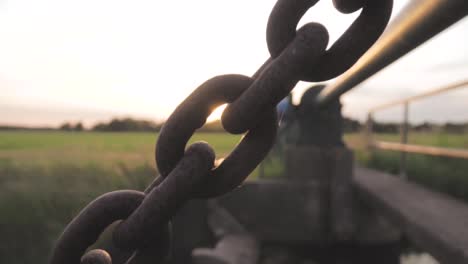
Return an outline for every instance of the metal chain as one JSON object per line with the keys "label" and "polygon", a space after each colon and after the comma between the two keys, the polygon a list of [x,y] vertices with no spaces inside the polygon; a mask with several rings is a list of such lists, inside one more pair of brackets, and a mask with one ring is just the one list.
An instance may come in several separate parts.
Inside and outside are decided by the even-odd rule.
{"label": "metal chain", "polygon": [[[278,0],[270,16],[267,31],[267,40],[271,58],[251,77],[239,75],[224,75],[215,77],[205,82],[179,105],[162,128],[156,146],[156,161],[160,176],[143,192],[127,190],[110,192],[97,198],[82,210],[66,228],[58,240],[50,260],[50,264],[74,264],[83,263],[112,264],[112,258],[106,251],[98,249],[85,252],[114,221],[121,221],[113,231],[113,244],[122,251],[131,252],[131,256],[125,263],[165,263],[170,253],[171,233],[170,220],[188,200],[196,198],[212,198],[226,193],[239,186],[263,159],[273,144],[277,126],[275,105],[288,94],[299,81],[321,81],[336,77],[354,64],[357,60],[376,40],[385,28],[391,13],[393,0],[334,0],[335,7],[342,12],[349,13],[362,8],[361,14],[345,33],[327,51],[328,33],[322,25],[315,23],[308,23],[296,31],[297,24],[301,18],[318,0]],[[188,141],[196,130],[205,124],[206,119],[215,108],[224,103],[230,103],[222,115],[222,126],[232,134],[246,133],[242,140],[222,162],[215,162],[215,153],[207,143],[199,142],[191,145],[185,150]]]}

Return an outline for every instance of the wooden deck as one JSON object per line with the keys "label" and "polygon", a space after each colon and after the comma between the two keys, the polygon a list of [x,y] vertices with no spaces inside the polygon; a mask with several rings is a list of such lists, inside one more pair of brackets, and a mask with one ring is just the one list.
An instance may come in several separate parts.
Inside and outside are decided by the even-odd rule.
{"label": "wooden deck", "polygon": [[385,173],[365,168],[356,168],[353,183],[363,201],[370,204],[374,209],[379,211],[395,223],[416,245],[429,252],[442,263],[459,264],[468,264],[468,206],[463,203],[445,195],[435,192]]}

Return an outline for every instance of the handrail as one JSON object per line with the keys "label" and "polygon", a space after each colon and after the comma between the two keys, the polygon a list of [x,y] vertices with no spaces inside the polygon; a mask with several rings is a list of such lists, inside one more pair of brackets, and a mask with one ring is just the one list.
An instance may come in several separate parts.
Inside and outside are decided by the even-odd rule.
{"label": "handrail", "polygon": [[468,149],[459,149],[438,147],[426,146],[406,144],[397,143],[393,142],[379,141],[374,141],[371,146],[379,149],[388,150],[400,151],[410,153],[414,153],[430,155],[437,156],[443,156],[455,158],[461,158],[468,159]]}
{"label": "handrail", "polygon": [[[444,156],[448,157],[468,159],[468,149],[461,149],[414,145],[407,144],[409,125],[409,106],[411,102],[453,90],[468,86],[468,80],[465,80],[438,88],[425,93],[420,94],[377,106],[369,110],[367,124],[367,138],[369,147],[377,149],[399,151],[401,152],[400,161],[400,175],[404,177],[406,176],[406,153],[413,153],[437,156]],[[373,116],[376,111],[393,107],[398,105],[403,105],[403,122],[400,131],[400,143],[377,141],[372,138]]]}
{"label": "handrail", "polygon": [[369,112],[375,112],[375,111],[384,109],[398,105],[407,103],[425,98],[439,94],[452,90],[464,87],[464,86],[468,86],[468,80],[464,80],[459,82],[438,88],[425,93],[420,94],[415,96],[405,98],[388,103],[380,105],[370,109]]}
{"label": "handrail", "polygon": [[345,93],[360,83],[398,59],[459,20],[468,15],[468,0],[412,0],[391,24],[381,37],[361,58],[357,63],[335,81],[320,92],[316,99],[317,105],[323,105]]}

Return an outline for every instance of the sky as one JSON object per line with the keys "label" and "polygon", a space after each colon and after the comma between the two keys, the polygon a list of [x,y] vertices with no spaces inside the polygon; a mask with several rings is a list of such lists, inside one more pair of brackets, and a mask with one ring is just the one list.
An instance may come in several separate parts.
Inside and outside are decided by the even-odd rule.
{"label": "sky", "polygon": [[[58,0],[0,0],[0,124],[35,126],[56,126],[66,121],[74,122],[83,121],[87,126],[116,117],[131,117],[158,120],[166,119],[179,103],[203,82],[217,75],[234,73],[251,76],[269,56],[265,38],[266,23],[275,0],[240,0],[232,1],[216,0],[180,1]],[[362,120],[370,108],[379,104],[427,91],[439,86],[468,78],[468,19],[465,18],[416,50],[366,81],[342,98],[345,115]],[[468,120],[468,88],[411,105],[411,119],[416,122],[427,120],[439,122]],[[330,0],[322,0],[303,17],[301,24],[312,21],[324,24],[330,32],[330,43],[337,39],[358,14],[343,15],[333,8]],[[401,115],[400,109],[391,109],[378,114],[383,120],[398,120]],[[301,82],[294,91],[297,98],[311,84]],[[398,13],[408,0],[395,0],[394,14]]]}

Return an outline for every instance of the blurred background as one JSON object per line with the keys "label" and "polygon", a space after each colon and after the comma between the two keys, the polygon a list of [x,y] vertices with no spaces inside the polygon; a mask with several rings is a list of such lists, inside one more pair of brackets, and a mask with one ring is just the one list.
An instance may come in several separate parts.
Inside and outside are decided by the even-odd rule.
{"label": "blurred background", "polygon": [[[234,73],[251,76],[269,56],[265,38],[266,23],[275,1],[214,1],[118,1],[0,0],[0,139],[0,263],[45,263],[55,239],[65,226],[80,209],[100,194],[117,189],[143,189],[157,174],[154,158],[154,147],[160,127],[178,104],[203,82],[216,75]],[[369,110],[381,104],[426,92],[444,85],[468,79],[468,19],[465,18],[371,78],[341,98],[343,105],[345,141],[354,150],[358,164],[399,174],[399,152],[371,151],[366,147],[365,123]],[[441,147],[468,148],[468,88],[464,87],[410,104],[408,143]],[[407,158],[407,178],[461,200],[468,201],[468,160],[410,154]],[[359,13],[344,15],[334,9],[330,1],[321,1],[303,17],[301,24],[314,20],[325,25],[329,31],[332,43],[342,34]],[[212,114],[207,123],[190,141],[206,140],[216,149],[218,157],[226,155],[241,137],[224,133],[219,122],[221,108]],[[403,106],[397,106],[374,113],[374,138],[400,142],[399,130],[403,119]],[[262,169],[263,177],[282,177],[281,157],[272,154]],[[429,255],[409,253],[402,257],[406,263],[436,263]],[[292,93],[292,104],[298,104],[303,93],[312,84],[300,82]],[[395,0],[393,17],[407,4],[408,0]],[[254,180],[260,173],[258,169],[249,177]]]}

